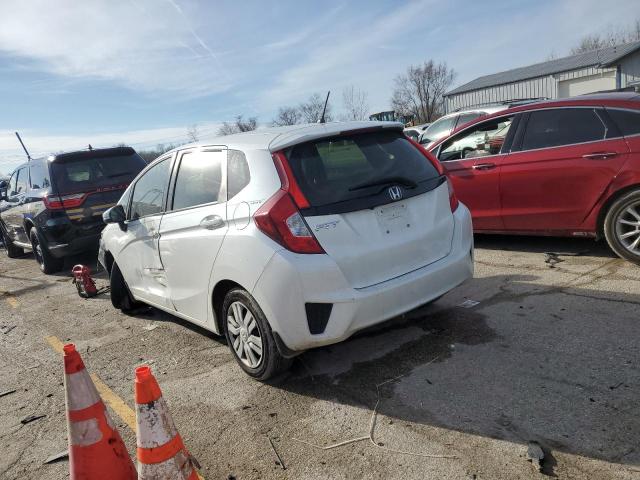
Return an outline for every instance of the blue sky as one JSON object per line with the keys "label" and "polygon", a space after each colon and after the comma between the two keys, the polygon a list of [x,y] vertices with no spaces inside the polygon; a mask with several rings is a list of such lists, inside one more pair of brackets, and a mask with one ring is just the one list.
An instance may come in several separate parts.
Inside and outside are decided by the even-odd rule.
{"label": "blue sky", "polygon": [[334,112],[340,113],[342,88],[352,85],[366,92],[371,112],[388,109],[394,78],[409,66],[430,59],[445,61],[457,72],[455,86],[485,74],[545,60],[551,52],[562,57],[583,35],[610,27],[625,26],[640,16],[640,2],[627,0],[450,1],[418,0],[345,1],[341,0],[310,1],[100,0],[1,0],[0,5],[0,172],[8,172],[23,159],[12,131],[19,130],[34,154],[124,142],[139,148],[186,140],[186,127],[197,123],[203,136],[213,135],[222,121],[234,119],[234,115],[257,116],[261,123],[269,123],[280,105],[295,105],[315,92],[332,91]]}

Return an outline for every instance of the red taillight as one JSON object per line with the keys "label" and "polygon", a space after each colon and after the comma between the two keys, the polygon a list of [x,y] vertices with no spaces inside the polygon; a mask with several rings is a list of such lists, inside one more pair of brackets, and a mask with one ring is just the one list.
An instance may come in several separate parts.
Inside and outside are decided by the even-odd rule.
{"label": "red taillight", "polygon": [[74,193],[76,194],[62,195],[55,195],[45,196],[43,199],[46,208],[50,210],[56,210],[68,208],[73,208],[78,207],[83,204],[85,200],[88,195],[87,193]]}
{"label": "red taillight", "polygon": [[309,203],[296,181],[284,152],[281,151],[273,153],[272,157],[280,178],[283,190],[289,192],[298,208],[307,208],[311,205]]}
{"label": "red taillight", "polygon": [[459,205],[459,200],[458,200],[453,187],[451,180],[447,177],[447,183],[449,194],[450,207],[453,214],[453,212],[455,212]]}
{"label": "red taillight", "polygon": [[303,218],[289,193],[281,189],[259,208],[254,215],[254,220],[258,228],[273,240],[294,253],[316,254],[325,253],[312,233]]}

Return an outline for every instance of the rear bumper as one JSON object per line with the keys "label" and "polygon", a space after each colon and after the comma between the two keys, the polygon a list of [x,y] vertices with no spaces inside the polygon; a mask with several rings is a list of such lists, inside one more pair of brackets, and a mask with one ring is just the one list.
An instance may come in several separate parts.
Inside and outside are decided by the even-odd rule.
{"label": "rear bumper", "polygon": [[87,252],[93,252],[98,253],[98,247],[100,236],[100,234],[80,237],[78,237],[72,240],[68,243],[62,243],[52,242],[47,245],[48,249],[53,257],[60,258]]}
{"label": "rear bumper", "polygon": [[[392,318],[434,300],[473,276],[473,241],[471,217],[467,208],[461,204],[454,214],[455,228],[450,255],[433,263],[401,276],[367,288],[357,289],[350,287],[342,273],[333,260],[327,255],[300,255],[282,250],[273,256],[252,292],[268,319],[273,330],[289,350],[298,351],[342,341],[357,331]],[[317,334],[310,334],[305,308],[305,303],[332,303],[333,307],[324,332]]]}

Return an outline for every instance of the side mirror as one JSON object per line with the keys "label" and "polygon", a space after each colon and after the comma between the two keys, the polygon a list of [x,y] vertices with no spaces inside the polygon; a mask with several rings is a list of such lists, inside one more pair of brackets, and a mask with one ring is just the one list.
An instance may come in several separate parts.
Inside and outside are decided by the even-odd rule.
{"label": "side mirror", "polygon": [[102,216],[104,223],[108,224],[113,223],[124,224],[126,219],[126,215],[124,209],[122,205],[116,205],[110,208],[104,212]]}

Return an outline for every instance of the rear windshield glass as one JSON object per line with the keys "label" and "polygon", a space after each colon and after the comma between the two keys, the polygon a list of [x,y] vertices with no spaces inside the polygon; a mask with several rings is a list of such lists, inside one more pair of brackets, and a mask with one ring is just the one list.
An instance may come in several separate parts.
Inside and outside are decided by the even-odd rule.
{"label": "rear windshield glass", "polygon": [[381,189],[393,184],[418,184],[438,177],[439,173],[424,155],[399,132],[388,131],[386,132],[371,132],[323,139],[294,146],[288,152],[289,163],[299,185],[311,205],[315,207],[377,194]]}
{"label": "rear windshield glass", "polygon": [[137,155],[79,159],[63,162],[54,162],[51,168],[55,187],[60,192],[77,192],[96,189],[100,187],[125,184],[130,183],[133,179],[146,165],[143,159]]}

